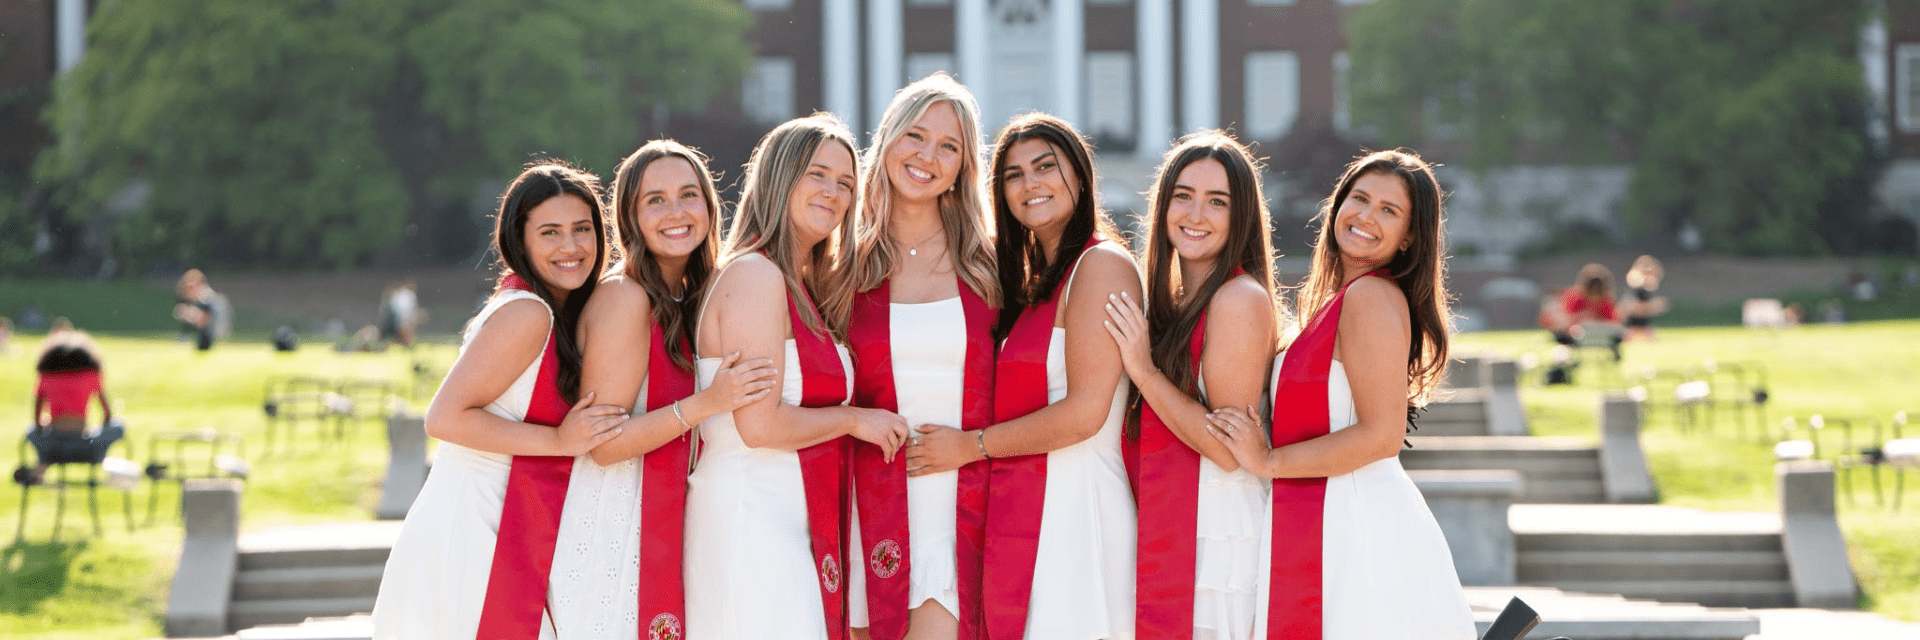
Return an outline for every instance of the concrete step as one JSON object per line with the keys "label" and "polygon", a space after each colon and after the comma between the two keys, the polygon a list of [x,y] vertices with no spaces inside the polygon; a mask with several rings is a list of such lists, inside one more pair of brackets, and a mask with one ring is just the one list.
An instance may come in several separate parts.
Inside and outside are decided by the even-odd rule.
{"label": "concrete step", "polygon": [[231,603],[228,614],[229,628],[242,629],[271,624],[293,624],[317,617],[337,617],[363,613],[370,613],[375,603],[375,597],[360,597],[291,599],[252,601],[236,601]]}
{"label": "concrete step", "polygon": [[1717,533],[1707,534],[1661,533],[1636,534],[1632,533],[1523,533],[1516,534],[1517,550],[1522,553],[1548,551],[1626,551],[1637,552],[1660,551],[1762,551],[1780,553],[1782,549],[1780,533]]}
{"label": "concrete step", "polygon": [[1462,437],[1485,436],[1489,427],[1484,421],[1463,421],[1459,422],[1445,421],[1433,421],[1423,416],[1418,422],[1417,429],[1410,434],[1422,437]]}
{"label": "concrete step", "polygon": [[1583,504],[1605,502],[1604,490],[1598,478],[1571,480],[1544,480],[1523,475],[1523,492],[1514,502],[1525,504]]}
{"label": "concrete step", "polygon": [[1542,586],[1571,591],[1619,594],[1631,599],[1635,598],[1674,602],[1693,603],[1711,607],[1771,608],[1795,606],[1795,600],[1791,583],[1783,580],[1552,580],[1530,583],[1535,586]]}
{"label": "concrete step", "polygon": [[254,551],[241,550],[239,561],[239,571],[255,570],[313,568],[360,566],[383,566],[390,551],[389,547],[351,547],[339,548],[281,549],[276,550]]}
{"label": "concrete step", "polygon": [[383,564],[349,566],[243,570],[236,576],[233,599],[237,601],[288,599],[357,597],[372,597],[377,594],[383,571]]}
{"label": "concrete step", "polygon": [[1597,452],[1589,451],[1570,455],[1558,453],[1543,455],[1527,452],[1512,453],[1495,451],[1432,451],[1402,450],[1401,457],[1403,466],[1409,470],[1465,470],[1508,469],[1520,472],[1529,479],[1590,479],[1597,482],[1602,477]]}
{"label": "concrete step", "polygon": [[1780,581],[1789,579],[1784,555],[1776,551],[1534,551],[1519,553],[1517,573],[1519,582],[1538,583],[1562,580],[1757,580]]}
{"label": "concrete step", "polygon": [[282,625],[266,625],[238,631],[231,640],[372,640],[372,626],[370,616],[361,614],[343,617],[318,618],[299,623]]}
{"label": "concrete step", "polygon": [[1585,640],[1743,640],[1760,630],[1760,623],[1751,612],[1738,609],[1711,609],[1694,605],[1627,599],[1616,595],[1567,592],[1543,587],[1512,586],[1508,587],[1466,587],[1466,593],[1480,632],[1484,633],[1509,598],[1519,597],[1540,614],[1542,621],[1527,637],[1536,639],[1563,636]]}

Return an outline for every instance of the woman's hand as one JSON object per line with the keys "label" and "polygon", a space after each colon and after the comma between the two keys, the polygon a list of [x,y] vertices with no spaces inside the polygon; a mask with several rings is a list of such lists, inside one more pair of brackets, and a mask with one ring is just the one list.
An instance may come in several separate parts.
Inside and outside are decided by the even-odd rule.
{"label": "woman's hand", "polygon": [[1270,447],[1264,426],[1256,416],[1253,408],[1224,407],[1208,414],[1209,433],[1226,445],[1238,464],[1249,471],[1265,477],[1276,477],[1266,471]]}
{"label": "woman's hand", "polygon": [[1150,340],[1148,336],[1148,323],[1141,310],[1128,293],[1124,292],[1117,295],[1109,295],[1105,310],[1109,319],[1104,322],[1105,327],[1115,340],[1122,358],[1123,368],[1130,379],[1137,383],[1159,372],[1152,359]]}
{"label": "woman's hand", "polygon": [[695,408],[698,416],[705,417],[729,412],[757,401],[767,396],[776,386],[775,370],[769,358],[758,358],[742,362],[742,355],[736,350],[723,360],[710,385],[688,402],[701,402],[701,406]]}
{"label": "woman's hand", "polygon": [[977,434],[942,425],[923,424],[915,429],[917,435],[909,439],[907,447],[907,471],[910,478],[955,470],[979,459]]}
{"label": "woman's hand", "polygon": [[592,405],[594,392],[590,392],[574,405],[557,428],[553,429],[555,455],[568,456],[581,455],[622,432],[620,426],[627,416],[626,410],[610,405]]}
{"label": "woman's hand", "polygon": [[901,448],[909,434],[906,421],[896,413],[879,409],[855,407],[847,407],[855,413],[856,421],[850,434],[856,438],[874,444],[882,449],[884,461],[890,463],[896,452]]}

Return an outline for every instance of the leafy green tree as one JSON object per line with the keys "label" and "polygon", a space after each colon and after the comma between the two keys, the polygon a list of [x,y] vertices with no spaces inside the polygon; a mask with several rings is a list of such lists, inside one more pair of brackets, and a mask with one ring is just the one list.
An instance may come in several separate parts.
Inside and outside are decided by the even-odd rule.
{"label": "leafy green tree", "polygon": [[1868,0],[1816,3],[1790,0],[1378,0],[1356,11],[1348,23],[1352,42],[1355,118],[1391,140],[1443,140],[1462,143],[1467,167],[1482,168],[1546,157],[1576,163],[1629,162],[1633,171],[1624,212],[1633,231],[1642,238],[1662,243],[1684,224],[1696,226],[1712,251],[1805,254],[1850,249],[1866,224],[1859,186],[1872,167],[1861,116],[1867,99],[1854,41],[1873,4]]}
{"label": "leafy green tree", "polygon": [[472,229],[449,228],[483,184],[498,184],[531,159],[548,154],[604,171],[636,143],[638,124],[657,104],[683,110],[698,109],[737,81],[749,55],[741,36],[748,19],[741,5],[723,0],[198,0],[119,0],[101,4],[89,24],[89,47],[80,64],[58,81],[48,117],[57,140],[35,167],[43,188],[68,218],[112,217],[111,254],[127,259],[351,265],[396,248],[410,234],[430,253],[439,234],[470,240]]}

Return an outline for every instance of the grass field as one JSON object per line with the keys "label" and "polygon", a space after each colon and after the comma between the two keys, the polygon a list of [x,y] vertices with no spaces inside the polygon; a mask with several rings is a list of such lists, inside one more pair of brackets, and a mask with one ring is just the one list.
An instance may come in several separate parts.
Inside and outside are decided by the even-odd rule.
{"label": "grass field", "polygon": [[[368,423],[351,432],[347,445],[324,444],[310,431],[301,432],[292,450],[258,451],[267,426],[261,408],[264,381],[273,376],[299,374],[360,377],[412,383],[414,356],[403,350],[372,354],[335,352],[323,345],[309,345],[294,353],[276,353],[260,342],[232,342],[200,354],[163,333],[101,337],[110,395],[131,429],[136,461],[148,460],[148,437],[157,431],[211,427],[245,435],[253,468],[243,502],[244,528],[371,518],[386,454],[380,424]],[[128,535],[120,518],[121,493],[102,490],[104,535],[93,535],[86,519],[84,493],[72,496],[59,542],[50,541],[54,500],[50,491],[37,491],[27,518],[26,541],[0,552],[0,638],[147,638],[159,636],[166,595],[181,537],[174,484],[165,485],[159,522]],[[1785,416],[1888,417],[1901,408],[1920,415],[1920,396],[1914,381],[1920,372],[1920,321],[1882,321],[1840,326],[1809,325],[1770,333],[1728,327],[1663,330],[1657,343],[1628,345],[1622,370],[1696,365],[1707,359],[1762,363],[1768,374],[1770,424]],[[1665,503],[1721,510],[1776,510],[1770,439],[1737,436],[1724,418],[1717,430],[1681,433],[1668,411],[1651,410],[1644,442]],[[1853,500],[1841,499],[1841,518],[1864,591],[1863,607],[1906,620],[1920,620],[1920,506],[1920,472],[1908,472],[1909,495],[1903,511],[1876,504],[1865,472],[1854,474]],[[1539,434],[1595,437],[1596,401],[1603,389],[1598,369],[1590,365],[1577,372],[1577,385],[1523,388],[1533,430]],[[0,414],[24,421],[31,408],[33,336],[19,336],[0,362]],[[1544,355],[1548,345],[1536,331],[1460,335],[1455,350]],[[18,487],[0,490],[0,535],[11,535],[18,524]],[[432,344],[419,351],[430,368],[445,367],[453,348]],[[133,491],[136,519],[144,520],[149,483]],[[416,409],[424,404],[425,389],[412,399]],[[75,316],[83,328],[93,321]]]}

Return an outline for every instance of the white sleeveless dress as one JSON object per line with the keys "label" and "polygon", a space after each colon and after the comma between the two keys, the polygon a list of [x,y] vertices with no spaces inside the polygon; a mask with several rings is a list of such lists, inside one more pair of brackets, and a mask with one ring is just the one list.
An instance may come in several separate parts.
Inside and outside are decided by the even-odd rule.
{"label": "white sleeveless dress", "polygon": [[[1227,472],[1202,455],[1199,460],[1199,488],[1196,530],[1195,640],[1247,640],[1252,637],[1256,611],[1265,609],[1258,589],[1265,578],[1259,571],[1262,552],[1270,538],[1271,482],[1243,469]],[[1204,375],[1197,380],[1203,397],[1206,392]]]}
{"label": "white sleeveless dress", "polygon": [[[558,535],[550,578],[550,608],[557,637],[564,640],[639,636],[638,608],[640,531],[650,524],[642,521],[641,501],[643,481],[642,456],[602,466],[586,454],[575,459]],[[644,381],[632,411],[636,415],[645,412],[647,385]]]}
{"label": "white sleeveless dress", "polygon": [[[770,448],[750,448],[742,441],[731,413],[721,413],[698,424],[704,449],[689,479],[684,550],[687,637],[696,640],[821,640],[826,638],[823,604],[811,549],[805,492],[797,452]],[[784,342],[784,373],[781,402],[797,406],[802,398],[802,381],[795,341]],[[710,386],[722,360],[704,357],[696,362],[698,389]],[[844,367],[850,363],[845,346],[835,345]]]}
{"label": "white sleeveless dress", "polygon": [[[1136,510],[1121,449],[1121,441],[1129,382],[1124,374],[1114,389],[1109,411],[1098,433],[1085,441],[1048,453],[1045,495],[1025,637],[1034,640],[1130,640],[1135,637],[1134,615],[1136,544]],[[1053,327],[1047,355],[1047,397],[1050,405],[1067,397],[1066,329]],[[1071,275],[1060,305],[1065,306],[1072,287]]]}
{"label": "white sleeveless dress", "polygon": [[[960,428],[967,342],[966,318],[960,297],[925,303],[890,303],[889,331],[900,338],[890,342],[898,409],[911,429],[927,423]],[[930,600],[938,602],[950,613],[958,615],[956,537],[958,470],[917,477],[907,480],[910,538],[909,608],[916,608]],[[850,619],[853,627],[869,627],[869,612],[866,597],[866,571],[848,571]],[[854,549],[860,548],[857,509],[851,534]]]}
{"label": "white sleeveless dress", "polygon": [[[372,616],[373,639],[413,640],[428,638],[470,640],[476,636],[491,571],[496,538],[512,456],[476,450],[448,442],[439,443],[428,478],[411,506],[387,561]],[[544,354],[529,365],[501,396],[484,409],[507,420],[524,421]],[[534,293],[509,289],[493,297],[469,323],[465,331],[462,352],[488,318],[510,301],[525,299],[541,302]],[[553,638],[551,619],[542,619],[542,638]]]}
{"label": "white sleeveless dress", "polygon": [[[1416,640],[1473,640],[1478,634],[1446,541],[1427,504],[1396,456],[1374,462],[1348,474],[1327,478],[1324,508],[1322,597],[1324,640],[1373,640],[1386,637]],[[1343,363],[1334,359],[1328,378],[1329,423],[1336,431],[1356,424],[1358,419]],[[1265,638],[1268,618],[1270,546],[1262,544],[1256,637]]]}

